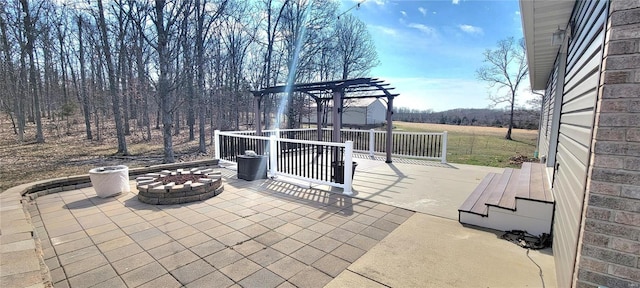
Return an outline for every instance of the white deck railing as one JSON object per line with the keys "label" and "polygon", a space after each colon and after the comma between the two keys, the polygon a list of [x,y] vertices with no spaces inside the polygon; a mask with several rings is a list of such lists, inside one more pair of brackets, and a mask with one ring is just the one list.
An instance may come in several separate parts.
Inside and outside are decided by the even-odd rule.
{"label": "white deck railing", "polygon": [[242,131],[222,132],[215,130],[215,157],[221,161],[237,164],[237,156],[244,154],[244,150],[255,150],[258,154],[268,156],[268,165],[269,177],[273,178],[283,176],[315,184],[326,185],[342,188],[345,195],[352,195],[353,169],[353,142],[337,143],[279,138],[278,130],[266,131],[271,136],[255,136],[255,131]]}
{"label": "white deck railing", "polygon": [[[431,160],[437,160],[446,163],[448,133],[446,131],[439,133],[409,132],[393,132],[391,152],[392,156],[416,158]],[[382,154],[386,153],[386,131],[347,129],[341,129],[341,136],[344,141],[352,141],[354,144],[354,151],[359,152],[366,153],[372,156],[376,154]],[[300,129],[263,130],[264,136],[277,135],[281,138],[316,141],[331,140],[332,129],[328,128],[322,128],[322,138],[318,140],[317,130],[314,128],[304,128]],[[229,133],[248,135],[255,135],[256,131],[234,131]]]}

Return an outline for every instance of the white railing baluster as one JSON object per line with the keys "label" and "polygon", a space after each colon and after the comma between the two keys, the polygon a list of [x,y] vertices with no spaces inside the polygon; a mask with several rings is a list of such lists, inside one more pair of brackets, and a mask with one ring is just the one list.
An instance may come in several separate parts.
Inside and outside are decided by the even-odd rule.
{"label": "white railing baluster", "polygon": [[353,175],[353,161],[352,163],[353,155],[353,141],[346,141],[345,144],[344,162],[343,177],[344,183],[343,194],[349,196],[353,195],[352,189]]}
{"label": "white railing baluster", "polygon": [[374,129],[370,129],[369,132],[369,156],[372,157],[374,156],[375,148],[375,131]]}
{"label": "white railing baluster", "polygon": [[215,138],[214,147],[214,159],[220,160],[220,141],[221,143],[219,132],[220,134],[220,130],[214,130],[214,140]]}
{"label": "white railing baluster", "polygon": [[270,177],[275,177],[277,174],[277,148],[278,144],[276,136],[272,134],[269,138],[269,150],[270,156],[269,154],[270,159],[269,163],[270,171]]}
{"label": "white railing baluster", "polygon": [[441,163],[447,163],[446,156],[447,158],[447,142],[448,132],[446,131],[443,132],[442,148]]}

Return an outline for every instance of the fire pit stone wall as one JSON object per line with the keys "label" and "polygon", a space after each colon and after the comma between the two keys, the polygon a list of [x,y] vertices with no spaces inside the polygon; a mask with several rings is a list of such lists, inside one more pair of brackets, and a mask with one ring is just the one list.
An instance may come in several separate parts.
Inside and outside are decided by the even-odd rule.
{"label": "fire pit stone wall", "polygon": [[205,200],[220,194],[223,190],[221,177],[221,173],[210,168],[194,168],[192,169],[178,169],[174,171],[164,170],[157,173],[150,173],[136,178],[136,185],[138,192],[138,200],[144,203],[164,205],[184,203]]}

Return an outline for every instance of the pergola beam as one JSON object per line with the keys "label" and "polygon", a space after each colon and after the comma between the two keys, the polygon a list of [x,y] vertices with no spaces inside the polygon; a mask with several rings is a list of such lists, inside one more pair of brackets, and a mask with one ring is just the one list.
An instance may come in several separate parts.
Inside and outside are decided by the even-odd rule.
{"label": "pergola beam", "polygon": [[[307,95],[314,99],[317,105],[317,117],[318,139],[321,139],[322,134],[321,125],[321,114],[323,102],[333,101],[332,118],[333,122],[332,141],[337,142],[341,142],[341,136],[340,132],[344,101],[348,99],[373,98],[387,98],[387,104],[386,118],[387,122],[386,149],[386,162],[391,163],[392,138],[393,140],[392,132],[393,124],[392,120],[393,110],[393,99],[400,95],[391,93],[388,91],[395,89],[383,81],[377,78],[356,78],[350,79],[308,83],[299,83],[288,86],[284,85],[273,86],[256,91],[251,91],[254,96],[254,110],[257,116],[255,117],[256,131],[261,135],[262,127],[262,122],[260,118],[261,104],[263,95],[272,94],[299,92]],[[376,92],[382,92],[383,94],[376,94]]]}

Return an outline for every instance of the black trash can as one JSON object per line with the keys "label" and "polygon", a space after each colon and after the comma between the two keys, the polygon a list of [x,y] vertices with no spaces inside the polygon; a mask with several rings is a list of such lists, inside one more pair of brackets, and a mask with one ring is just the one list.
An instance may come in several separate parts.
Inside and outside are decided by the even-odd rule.
{"label": "black trash can", "polygon": [[[335,182],[337,183],[344,184],[344,161],[341,161],[337,162],[332,162],[333,177],[332,177]],[[357,165],[358,165],[357,162],[352,162],[352,179],[353,179]]]}
{"label": "black trash can", "polygon": [[237,155],[237,177],[244,180],[251,181],[258,179],[267,179],[267,156],[263,155],[250,156],[242,155]]}

